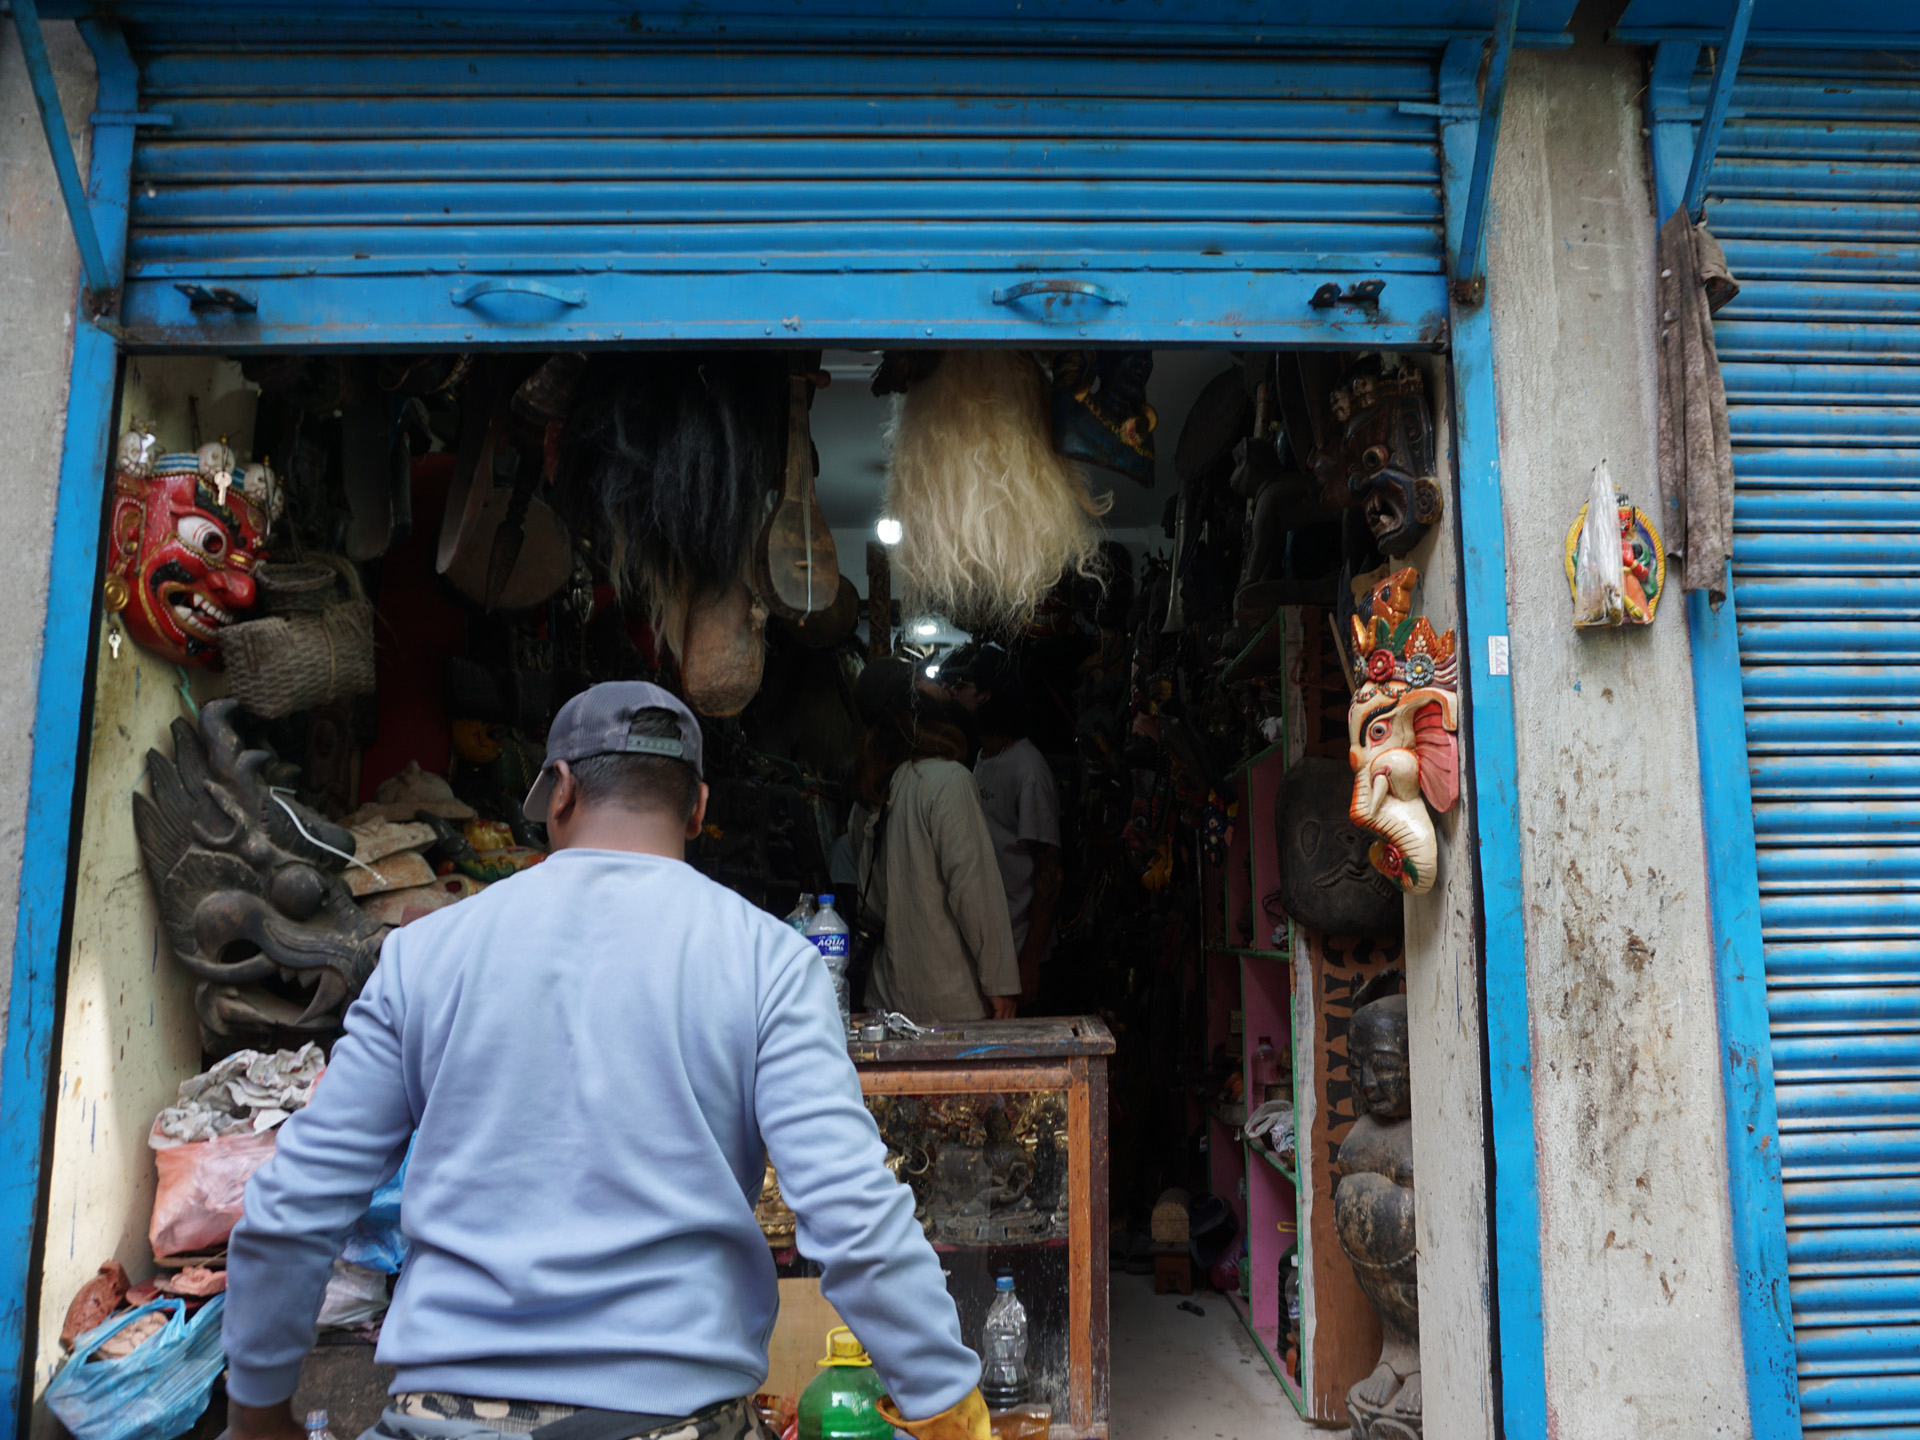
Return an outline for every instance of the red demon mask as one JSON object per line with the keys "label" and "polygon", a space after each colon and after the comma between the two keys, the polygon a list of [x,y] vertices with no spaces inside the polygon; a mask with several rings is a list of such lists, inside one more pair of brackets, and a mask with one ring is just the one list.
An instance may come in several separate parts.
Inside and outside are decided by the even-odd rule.
{"label": "red demon mask", "polygon": [[263,543],[277,505],[277,487],[265,466],[253,465],[239,472],[225,444],[204,445],[198,453],[152,457],[152,439],[135,431],[122,440],[109,538],[108,608],[120,611],[128,632],[138,644],[181,663],[218,666],[218,631],[250,610],[256,601],[255,564],[265,557]]}

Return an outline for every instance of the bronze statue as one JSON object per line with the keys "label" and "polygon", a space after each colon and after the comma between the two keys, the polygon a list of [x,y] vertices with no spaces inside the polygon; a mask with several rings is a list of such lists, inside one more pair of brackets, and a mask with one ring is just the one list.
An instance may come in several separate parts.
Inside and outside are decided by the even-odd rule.
{"label": "bronze statue", "polygon": [[1423,1434],[1407,1009],[1405,995],[1367,998],[1399,980],[1399,971],[1389,968],[1360,990],[1348,1035],[1348,1064],[1362,1112],[1340,1147],[1335,1169],[1341,1177],[1334,1192],[1335,1232],[1382,1324],[1383,1348],[1374,1371],[1350,1390],[1347,1397],[1353,1440],[1417,1440]]}
{"label": "bronze statue", "polygon": [[182,718],[173,722],[174,757],[150,750],[147,769],[153,796],[133,795],[134,821],[146,869],[174,955],[198,980],[196,999],[207,1049],[231,1050],[237,1041],[273,1048],[292,1037],[339,1031],[342,1014],[370,977],[387,930],[357,907],[342,875],[354,846],[353,836],[275,787],[271,752],[244,749],[233,722],[238,702],[222,699],[204,707],[198,728]]}

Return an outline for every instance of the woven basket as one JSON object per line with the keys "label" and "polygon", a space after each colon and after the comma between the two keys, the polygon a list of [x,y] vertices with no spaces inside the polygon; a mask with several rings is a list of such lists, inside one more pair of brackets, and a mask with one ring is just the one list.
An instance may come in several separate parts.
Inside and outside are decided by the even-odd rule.
{"label": "woven basket", "polygon": [[262,614],[272,616],[304,614],[317,616],[338,603],[342,576],[334,566],[317,563],[264,562],[257,566],[254,573],[259,592],[259,607]]}
{"label": "woven basket", "polygon": [[333,606],[322,614],[248,621],[223,628],[219,643],[231,694],[247,711],[272,720],[375,690],[371,604],[362,600]]}

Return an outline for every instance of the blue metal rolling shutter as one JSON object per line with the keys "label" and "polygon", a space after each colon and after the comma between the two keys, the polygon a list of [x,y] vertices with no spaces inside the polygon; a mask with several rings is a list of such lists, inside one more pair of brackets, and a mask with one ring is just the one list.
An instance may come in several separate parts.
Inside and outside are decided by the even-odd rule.
{"label": "blue metal rolling shutter", "polygon": [[[1153,55],[1123,48],[781,50],[767,46],[344,48],[190,44],[134,31],[144,111],[165,121],[142,129],[136,153],[125,322],[136,345],[457,345],[479,338],[539,344],[649,341],[1030,340],[1036,335],[1227,344],[1282,340],[1434,347],[1445,339],[1435,51],[1286,53],[1257,49]],[[1385,279],[1379,310],[1307,303],[1321,283]],[[235,291],[258,310],[193,312],[183,286]],[[1079,287],[1010,295],[1036,279]]]}
{"label": "blue metal rolling shutter", "polygon": [[[1920,282],[1920,76],[1891,58],[1776,51],[1743,62],[1711,181],[1706,217],[1744,288],[1715,324],[1730,404],[1737,484],[1734,572],[1788,1241],[1788,1273],[1805,1434],[1827,1437],[1920,1437]],[[1705,102],[1705,76],[1695,80],[1694,103]]]}

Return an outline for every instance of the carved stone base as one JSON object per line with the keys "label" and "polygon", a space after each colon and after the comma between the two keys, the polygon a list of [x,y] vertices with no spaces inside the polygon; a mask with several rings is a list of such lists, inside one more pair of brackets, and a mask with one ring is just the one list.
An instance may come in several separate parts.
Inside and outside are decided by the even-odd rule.
{"label": "carved stone base", "polygon": [[1414,1406],[1410,1414],[1397,1411],[1395,1407],[1402,1400],[1405,1390],[1397,1394],[1383,1406],[1362,1401],[1357,1394],[1368,1383],[1364,1381],[1349,1391],[1347,1399],[1353,1440],[1422,1440],[1422,1422],[1417,1393],[1413,1396]]}

